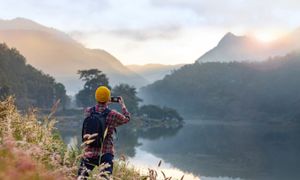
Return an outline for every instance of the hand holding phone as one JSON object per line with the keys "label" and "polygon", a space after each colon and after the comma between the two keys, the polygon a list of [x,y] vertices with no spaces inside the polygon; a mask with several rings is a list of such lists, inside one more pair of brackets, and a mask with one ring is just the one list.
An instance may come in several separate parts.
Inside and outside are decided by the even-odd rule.
{"label": "hand holding phone", "polygon": [[119,105],[120,103],[123,107],[124,104],[124,101],[122,97],[120,95],[119,97],[119,101],[118,99]]}
{"label": "hand holding phone", "polygon": [[121,97],[119,96],[112,96],[111,98],[111,102],[115,102],[118,103],[120,101]]}

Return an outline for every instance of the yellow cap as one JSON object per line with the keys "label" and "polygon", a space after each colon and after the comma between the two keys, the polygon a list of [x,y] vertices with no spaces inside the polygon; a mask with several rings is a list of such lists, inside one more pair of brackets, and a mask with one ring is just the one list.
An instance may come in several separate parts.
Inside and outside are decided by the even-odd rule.
{"label": "yellow cap", "polygon": [[110,94],[111,94],[109,89],[105,86],[102,86],[98,87],[95,93],[95,98],[97,102],[104,103],[108,102],[110,99]]}

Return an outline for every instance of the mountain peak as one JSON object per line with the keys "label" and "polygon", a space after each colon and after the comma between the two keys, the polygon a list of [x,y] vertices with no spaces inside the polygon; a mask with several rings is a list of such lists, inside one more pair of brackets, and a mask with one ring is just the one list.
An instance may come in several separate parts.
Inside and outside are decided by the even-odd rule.
{"label": "mountain peak", "polygon": [[224,36],[223,38],[234,37],[236,37],[236,35],[235,35],[231,32],[227,32]]}
{"label": "mountain peak", "polygon": [[51,27],[47,27],[32,20],[21,17],[16,17],[18,18],[10,19],[6,20],[0,19],[0,30],[31,30],[40,31],[57,34],[58,32],[57,30]]}
{"label": "mountain peak", "polygon": [[113,85],[122,82],[139,87],[144,85],[148,82],[143,78],[130,70],[126,67],[118,60],[113,56],[104,50],[95,50],[86,48],[78,42],[73,39],[67,34],[61,31],[40,24],[24,18],[14,18],[16,19],[4,20],[0,20],[0,40],[10,46],[18,49],[24,56],[29,64],[41,70],[47,74],[53,75],[56,79],[64,84],[69,93],[74,94],[82,87],[82,83],[77,77],[76,72],[80,69],[88,69],[97,67],[107,75],[110,79],[110,83]]}
{"label": "mountain peak", "polygon": [[218,45],[222,45],[220,46],[225,45],[227,45],[225,44],[231,43],[237,40],[238,38],[239,40],[239,36],[237,36],[230,32],[226,33],[220,41]]}
{"label": "mountain peak", "polygon": [[16,18],[9,20],[6,21],[10,21],[23,22],[28,22],[37,24],[35,22],[29,19],[22,17],[16,17]]}

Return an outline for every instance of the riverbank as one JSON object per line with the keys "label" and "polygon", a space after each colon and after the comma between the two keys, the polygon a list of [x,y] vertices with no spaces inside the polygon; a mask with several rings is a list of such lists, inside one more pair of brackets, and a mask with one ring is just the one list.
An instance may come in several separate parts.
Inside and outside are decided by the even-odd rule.
{"label": "riverbank", "polygon": [[[0,152],[1,156],[0,161],[0,179],[47,179],[51,180],[58,179],[72,179],[76,178],[76,174],[81,154],[81,150],[76,148],[76,146],[69,148],[63,142],[59,134],[55,131],[54,127],[56,120],[50,116],[49,116],[42,120],[38,119],[35,112],[31,111],[27,114],[21,115],[15,106],[13,98],[8,98],[7,100],[0,102]],[[130,180],[151,179],[152,174],[142,175],[132,167],[127,167],[127,163],[120,159],[115,161],[113,176],[114,179]],[[96,169],[91,173],[92,179],[99,179],[99,169]]]}
{"label": "riverbank", "polygon": [[[136,129],[141,129],[145,130],[153,128],[181,128],[185,121],[181,121],[176,119],[157,119],[136,115],[132,115],[131,117],[130,126]],[[67,127],[70,131],[74,132],[75,130],[78,131],[81,127],[84,117],[83,109],[70,109],[68,110],[60,111],[55,114],[56,117],[59,122],[60,127],[57,128],[61,129]]]}

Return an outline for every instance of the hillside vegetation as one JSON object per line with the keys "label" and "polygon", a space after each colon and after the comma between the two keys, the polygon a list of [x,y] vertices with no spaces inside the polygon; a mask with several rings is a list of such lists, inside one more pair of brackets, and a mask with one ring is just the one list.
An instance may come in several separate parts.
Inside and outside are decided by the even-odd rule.
{"label": "hillside vegetation", "polygon": [[67,99],[68,99],[64,85],[55,81],[53,77],[47,75],[31,66],[32,65],[26,64],[25,58],[14,48],[10,48],[5,44],[0,44],[0,98],[4,98],[10,95],[14,94],[17,100],[16,102],[19,107],[23,108],[31,106],[43,108],[50,108],[52,103],[57,99],[61,99],[63,106],[67,103]]}
{"label": "hillside vegetation", "polygon": [[[14,103],[14,99],[9,96],[6,100],[0,101],[0,179],[15,180],[15,179],[26,180],[37,180],[41,179],[46,180],[67,179],[76,179],[78,166],[82,153],[81,148],[75,144],[67,146],[62,140],[58,132],[55,128],[56,119],[52,117],[57,107],[52,108],[53,110],[49,115],[39,119],[36,115],[36,110],[32,110],[25,114],[24,115],[20,114]],[[122,180],[158,180],[158,172],[152,169],[148,169],[148,173],[143,175],[133,167],[128,165],[125,156],[120,156],[120,159],[115,160],[114,165],[114,170],[111,179]],[[103,179],[101,175],[105,175],[105,172],[101,172],[107,165],[102,165],[94,169],[90,174],[90,180]],[[159,179],[169,180],[172,178],[167,176],[162,172],[163,177]],[[180,178],[183,180],[184,176]]]}
{"label": "hillside vegetation", "polygon": [[[14,101],[10,96],[7,100],[0,102],[0,174],[0,179],[28,179],[32,180],[39,179],[72,179],[76,178],[78,165],[81,155],[81,151],[75,146],[67,147],[63,142],[54,127],[56,120],[50,116],[46,117],[42,120],[38,120],[35,114],[35,111],[30,111],[28,114],[24,115],[19,114],[18,111],[14,105]],[[114,174],[114,179],[147,179],[149,176],[140,176],[138,172],[131,168],[127,167],[127,163],[122,161],[118,161],[115,163]],[[99,167],[92,172],[91,179],[99,179],[99,169],[104,167]]]}
{"label": "hillside vegetation", "polygon": [[160,79],[162,79],[165,75],[170,74],[173,70],[178,69],[184,65],[184,64],[169,65],[159,64],[146,64],[144,65],[127,65],[126,67],[140,75],[144,78],[148,80],[148,84]]}
{"label": "hillside vegetation", "polygon": [[300,53],[293,53],[286,56],[274,58],[263,62],[252,63],[238,62],[225,63],[215,62],[187,65],[167,76],[164,79],[147,86],[141,90],[141,95],[145,100],[146,103],[165,105],[175,108],[182,114],[234,120],[235,119],[244,120],[249,119],[253,120],[278,119],[288,121],[297,121],[300,116],[300,78]]}

